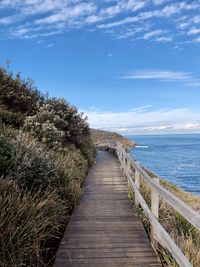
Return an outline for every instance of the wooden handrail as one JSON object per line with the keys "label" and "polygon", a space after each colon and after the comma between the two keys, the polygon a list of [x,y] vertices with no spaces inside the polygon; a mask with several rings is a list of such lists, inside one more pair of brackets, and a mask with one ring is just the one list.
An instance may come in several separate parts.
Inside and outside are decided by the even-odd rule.
{"label": "wooden handrail", "polygon": [[[129,184],[133,190],[135,195],[135,202],[136,206],[140,205],[148,218],[150,222],[151,226],[151,241],[154,246],[155,241],[162,245],[165,248],[167,248],[177,262],[181,267],[192,267],[192,265],[187,258],[173,240],[160,223],[158,219],[159,215],[159,199],[161,198],[164,200],[174,209],[180,214],[190,223],[200,231],[200,214],[198,213],[190,207],[183,201],[177,197],[171,192],[159,184],[159,179],[154,179],[149,175],[145,169],[141,167],[139,163],[133,159],[133,158],[119,142],[113,145],[113,141],[111,145],[106,146],[115,151],[120,162],[125,175],[126,175]],[[149,208],[140,191],[140,179],[143,179],[146,183],[151,189],[151,207]],[[134,180],[133,177],[133,173],[132,169],[134,169]]]}

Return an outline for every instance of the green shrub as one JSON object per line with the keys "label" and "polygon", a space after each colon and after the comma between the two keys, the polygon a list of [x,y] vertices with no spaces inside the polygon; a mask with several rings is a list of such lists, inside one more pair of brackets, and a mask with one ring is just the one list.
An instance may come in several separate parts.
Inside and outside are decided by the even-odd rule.
{"label": "green shrub", "polygon": [[6,140],[6,138],[0,136],[0,176],[7,173],[10,169],[11,168],[13,167],[14,163],[14,149],[12,145]]}
{"label": "green shrub", "polygon": [[[2,162],[2,174],[5,174],[5,169],[3,166],[6,165],[6,173],[12,180],[16,181],[21,188],[28,189],[34,191],[38,190],[39,188],[42,190],[48,187],[55,188],[60,188],[60,196],[65,199],[72,199],[73,192],[68,188],[70,183],[76,184],[79,192],[87,173],[88,167],[88,162],[83,156],[81,152],[72,145],[68,146],[65,151],[61,153],[57,151],[51,150],[47,151],[44,146],[34,140],[34,138],[30,135],[17,130],[13,130],[10,128],[3,127],[1,133],[2,146],[0,142],[0,148],[2,152],[2,161],[7,154],[11,155],[12,163],[7,160],[5,164]],[[74,206],[78,196],[74,195],[72,207]]]}
{"label": "green shrub", "polygon": [[59,179],[59,172],[55,166],[53,157],[46,151],[44,149],[41,145],[36,142],[29,136],[22,133],[21,132],[12,143],[14,147],[16,156],[15,157],[15,162],[9,173],[10,177],[17,182],[20,187],[31,190],[35,191],[39,189],[43,190],[52,185],[55,184],[57,179]]}
{"label": "green shrub", "polygon": [[43,106],[39,108],[39,110],[37,114],[33,116],[28,116],[25,121],[24,128],[27,132],[31,133],[38,141],[44,143],[49,148],[54,148],[57,150],[61,149],[62,147],[67,145],[67,140],[64,139],[65,135],[63,131],[62,132],[62,127],[58,127],[58,125],[65,124],[66,122],[62,120],[59,116],[56,115],[54,110],[50,109],[48,105],[43,105]]}
{"label": "green shrub", "polygon": [[44,263],[51,247],[50,245],[52,240],[59,237],[59,230],[66,222],[68,218],[67,214],[68,210],[68,206],[66,202],[62,201],[58,196],[56,192],[52,192],[46,191],[42,193],[38,192],[34,194],[23,192],[22,194],[15,183],[6,179],[4,180],[0,180],[0,211],[1,209],[0,218],[0,266],[43,266],[47,266]]}
{"label": "green shrub", "polygon": [[7,110],[15,112],[18,112],[28,114],[34,114],[37,109],[37,105],[42,102],[44,101],[44,99],[39,92],[35,87],[31,79],[26,80],[22,80],[19,73],[14,78],[12,73],[8,73],[4,68],[0,68],[0,105],[2,105],[7,108]]}
{"label": "green shrub", "polygon": [[65,151],[65,149],[69,144],[73,144],[77,149],[79,149],[84,156],[88,161],[89,165],[93,164],[94,156],[94,147],[90,135],[90,131],[88,125],[86,121],[82,116],[82,114],[78,114],[78,110],[62,99],[48,99],[45,104],[41,106],[36,114],[32,116],[28,116],[25,121],[24,130],[29,132],[39,141],[47,145],[48,148],[54,149],[58,151]]}
{"label": "green shrub", "polygon": [[22,126],[24,122],[25,116],[22,114],[18,112],[14,112],[7,110],[4,108],[0,106],[0,126],[1,124],[8,125],[13,125],[11,126],[16,127],[18,128]]}

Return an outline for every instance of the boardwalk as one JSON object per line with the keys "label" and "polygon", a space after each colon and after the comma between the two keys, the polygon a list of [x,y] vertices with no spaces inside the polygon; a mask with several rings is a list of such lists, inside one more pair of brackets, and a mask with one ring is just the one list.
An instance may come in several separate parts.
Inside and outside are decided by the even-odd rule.
{"label": "boardwalk", "polygon": [[161,267],[156,255],[149,242],[141,222],[137,217],[135,212],[127,195],[127,186],[120,169],[120,165],[118,160],[108,153],[104,151],[98,152],[96,165],[92,167],[86,180],[85,187],[85,191],[78,206],[75,210],[66,231],[57,254],[56,260],[54,267],[136,267]]}

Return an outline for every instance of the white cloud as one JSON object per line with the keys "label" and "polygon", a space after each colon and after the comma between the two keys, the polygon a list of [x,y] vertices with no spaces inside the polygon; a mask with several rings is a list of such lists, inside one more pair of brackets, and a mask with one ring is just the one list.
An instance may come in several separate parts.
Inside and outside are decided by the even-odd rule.
{"label": "white cloud", "polygon": [[129,38],[139,33],[141,33],[145,31],[149,30],[149,25],[147,24],[143,24],[143,25],[139,27],[140,26],[136,27],[127,27],[116,34],[113,34],[114,38],[117,39],[124,39]]}
{"label": "white cloud", "polygon": [[0,25],[7,25],[11,24],[17,20],[17,17],[15,16],[10,16],[6,17],[0,18]]}
{"label": "white cloud", "polygon": [[38,24],[51,24],[61,22],[69,21],[70,23],[77,22],[76,19],[81,16],[89,15],[90,14],[94,11],[96,7],[92,4],[85,3],[81,3],[72,7],[68,7],[59,11],[59,12],[41,19],[36,20],[35,23]]}
{"label": "white cloud", "polygon": [[[91,32],[99,30],[111,35],[115,39],[122,39],[129,38],[136,43],[143,34],[145,42],[148,42],[150,38],[157,43],[176,41],[180,35],[187,35],[188,43],[198,43],[198,39],[191,40],[193,34],[197,34],[198,26],[200,22],[199,9],[200,11],[200,1],[168,0],[104,0],[100,1],[94,0],[86,0],[84,1],[78,0],[0,0],[0,6],[1,14],[5,8],[7,16],[0,18],[0,23],[6,36],[8,37],[23,38],[36,38],[42,36],[49,36],[54,34],[58,34],[81,27]],[[168,36],[155,36],[159,34],[158,30],[153,30],[156,28],[163,28],[163,31],[168,32]],[[196,32],[192,29],[196,27]],[[126,29],[131,27],[131,31]],[[22,32],[21,28],[26,29]],[[149,33],[146,33],[148,27]],[[47,34],[50,30],[51,34]],[[142,31],[143,24],[145,25]],[[38,25],[42,26],[39,29]]]}
{"label": "white cloud", "polygon": [[183,109],[173,109],[151,110],[151,105],[148,104],[146,108],[140,107],[129,110],[125,112],[119,112],[90,110],[84,111],[88,118],[91,127],[96,128],[108,130],[113,130],[125,134],[133,134],[156,133],[160,132],[162,133],[185,132],[200,132],[200,109],[195,109],[195,110],[187,108]]}
{"label": "white cloud", "polygon": [[50,43],[46,46],[49,48],[51,48],[55,46],[55,44],[51,43]]}
{"label": "white cloud", "polygon": [[59,0],[22,0],[24,1],[18,0],[3,0],[0,5],[1,8],[5,7],[16,8],[23,14],[25,15],[29,15],[45,13],[50,11],[54,11],[58,9],[61,9],[66,6],[71,2],[73,2],[74,1],[69,1],[63,0],[65,1]]}
{"label": "white cloud", "polygon": [[165,42],[163,43],[167,42],[171,42],[173,39],[173,37],[163,37],[165,36],[156,38],[156,41],[159,42]]}
{"label": "white cloud", "polygon": [[200,43],[200,37],[196,38],[191,41],[194,43]]}
{"label": "white cloud", "polygon": [[165,70],[143,70],[141,71],[136,71],[122,77],[120,78],[125,79],[152,79],[166,81],[182,81],[190,79],[192,79],[192,77],[191,73],[183,72],[176,72]]}
{"label": "white cloud", "polygon": [[151,38],[162,34],[166,32],[162,30],[155,30],[144,34],[143,39],[145,39],[146,40]]}
{"label": "white cloud", "polygon": [[190,35],[192,35],[200,33],[200,28],[191,28],[188,32],[187,34]]}
{"label": "white cloud", "polygon": [[173,1],[171,0],[153,0],[154,4],[156,5],[160,5],[166,3],[170,1]]}
{"label": "white cloud", "polygon": [[25,36],[29,31],[29,29],[24,28],[20,28],[15,30],[12,32],[12,34],[13,36],[18,37]]}
{"label": "white cloud", "polygon": [[193,81],[195,82],[191,82],[184,84],[187,86],[196,87],[200,88],[200,82],[197,82]]}
{"label": "white cloud", "polygon": [[179,3],[171,4],[166,6],[159,10],[159,9],[154,10],[150,11],[142,12],[144,13],[139,13],[137,16],[127,17],[123,19],[113,22],[105,24],[99,25],[99,28],[110,28],[120,26],[122,25],[140,21],[147,20],[147,19],[163,17],[167,18],[182,11],[187,10],[193,10],[197,8],[200,8],[200,3],[198,4],[193,3],[191,4],[186,4],[185,2],[181,2]]}
{"label": "white cloud", "polygon": [[183,30],[190,26],[190,23],[186,22],[183,22],[179,24],[179,22],[177,26],[177,27],[182,30]]}
{"label": "white cloud", "polygon": [[131,11],[133,12],[141,9],[147,5],[148,3],[148,1],[136,0],[129,0],[127,1],[117,1],[117,4],[115,5],[110,6],[106,8],[103,8],[100,12],[100,14],[107,15],[115,15],[124,11]]}
{"label": "white cloud", "polygon": [[198,15],[194,17],[193,16],[192,21],[196,24],[200,23],[200,15]]}

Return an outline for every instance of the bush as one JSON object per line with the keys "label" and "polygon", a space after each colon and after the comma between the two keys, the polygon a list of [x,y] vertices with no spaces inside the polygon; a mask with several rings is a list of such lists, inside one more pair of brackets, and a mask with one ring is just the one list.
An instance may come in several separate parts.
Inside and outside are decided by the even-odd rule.
{"label": "bush", "polygon": [[78,114],[77,109],[73,107],[63,99],[48,99],[45,104],[41,106],[36,114],[32,116],[28,116],[25,121],[24,129],[29,132],[39,141],[47,145],[48,148],[53,149],[60,151],[65,151],[65,148],[71,144],[72,144],[78,149],[79,149],[88,161],[89,165],[93,164],[94,156],[94,149],[92,141],[90,135],[90,131],[86,120],[82,118],[82,114]]}
{"label": "bush", "polygon": [[67,124],[67,122],[63,121],[60,117],[56,115],[54,110],[52,109],[47,105],[43,105],[43,106],[39,108],[39,110],[37,114],[33,116],[28,116],[25,121],[24,128],[27,132],[31,133],[38,141],[44,143],[49,148],[53,148],[57,150],[62,147],[67,145],[67,140],[64,139],[65,135],[62,129],[63,124]]}
{"label": "bush", "polygon": [[12,145],[4,138],[0,136],[0,176],[1,176],[9,171],[9,169],[13,167],[14,163],[14,150]]}
{"label": "bush", "polygon": [[[87,160],[83,156],[81,152],[72,145],[68,146],[65,152],[62,153],[49,150],[50,151],[45,150],[45,146],[35,141],[33,137],[20,131],[7,128],[2,129],[0,140],[0,157],[2,169],[1,175],[8,174],[11,179],[17,182],[18,185],[22,188],[34,191],[46,189],[48,187],[55,188],[59,187],[60,193],[59,193],[62,198],[69,199],[73,193],[68,189],[69,185],[72,181],[77,184],[78,192],[85,178],[88,168]],[[79,198],[75,195],[75,199]],[[70,205],[74,207],[74,204]],[[75,203],[74,199],[72,202]]]}
{"label": "bush", "polygon": [[46,255],[48,254],[50,247],[51,239],[59,236],[59,229],[66,223],[67,219],[68,206],[66,202],[62,201],[58,196],[56,192],[51,192],[47,191],[42,194],[40,192],[33,194],[23,192],[21,193],[16,184],[12,181],[6,179],[4,180],[0,180],[0,208],[1,212],[0,217],[0,266],[46,266],[44,263]]}
{"label": "bush", "polygon": [[12,125],[14,127],[18,128],[22,126],[24,122],[25,116],[22,114],[18,112],[14,112],[7,110],[4,108],[0,106],[0,126],[1,124],[8,125]]}
{"label": "bush", "polygon": [[14,166],[10,170],[9,175],[12,179],[16,181],[21,188],[29,189],[36,191],[39,189],[43,190],[54,183],[59,178],[59,174],[55,167],[54,161],[51,157],[48,152],[45,152],[42,146],[37,143],[28,136],[24,134],[21,134],[15,138],[17,139],[13,140],[12,143],[14,147],[16,156],[15,155],[15,159]]}
{"label": "bush", "polygon": [[35,87],[30,79],[26,81],[21,79],[19,72],[14,78],[12,73],[8,73],[4,68],[0,68],[0,104],[4,106],[7,110],[14,112],[18,112],[26,114],[34,114],[34,113],[37,109],[37,104],[43,102],[44,99],[39,92]]}

